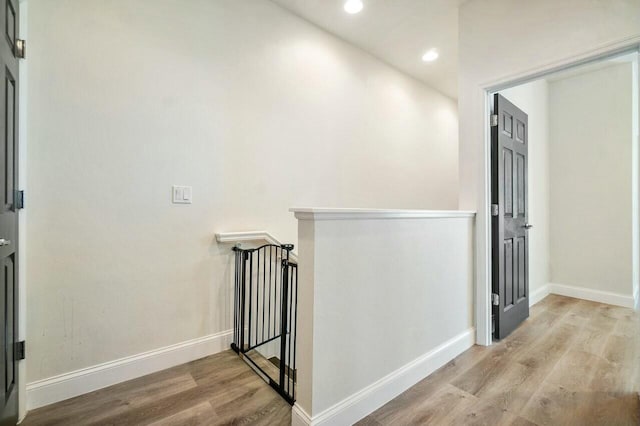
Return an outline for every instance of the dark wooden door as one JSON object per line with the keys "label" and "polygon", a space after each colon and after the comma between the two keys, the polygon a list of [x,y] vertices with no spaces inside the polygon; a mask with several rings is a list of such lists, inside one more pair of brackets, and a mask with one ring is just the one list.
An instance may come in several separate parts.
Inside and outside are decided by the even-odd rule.
{"label": "dark wooden door", "polygon": [[528,222],[527,154],[528,150],[528,115],[497,93],[494,97],[494,113],[492,127],[492,268],[493,315],[495,328],[494,337],[499,340],[506,336],[529,316],[529,287],[528,234],[530,226]]}
{"label": "dark wooden door", "polygon": [[0,209],[0,311],[2,325],[0,329],[0,383],[1,425],[16,424],[18,417],[18,376],[17,372],[18,310],[18,282],[17,278],[18,264],[18,212],[17,208],[18,194],[17,176],[18,168],[17,126],[18,74],[17,41],[18,27],[18,0],[3,0],[0,23],[5,27],[0,42],[0,58],[4,80],[1,84],[0,113],[2,146],[0,148]]}

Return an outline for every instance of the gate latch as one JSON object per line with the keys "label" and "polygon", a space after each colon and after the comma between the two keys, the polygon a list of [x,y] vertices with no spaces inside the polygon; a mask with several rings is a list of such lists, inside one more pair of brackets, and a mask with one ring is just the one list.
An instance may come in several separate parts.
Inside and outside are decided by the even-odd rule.
{"label": "gate latch", "polygon": [[499,296],[498,294],[492,293],[492,304],[495,306],[499,306]]}

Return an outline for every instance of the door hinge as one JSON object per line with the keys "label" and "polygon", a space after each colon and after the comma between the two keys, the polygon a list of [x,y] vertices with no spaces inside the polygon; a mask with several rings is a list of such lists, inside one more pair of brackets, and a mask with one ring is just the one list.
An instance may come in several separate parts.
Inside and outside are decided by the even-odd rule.
{"label": "door hinge", "polygon": [[491,215],[494,216],[498,216],[499,214],[499,208],[498,204],[491,204]]}
{"label": "door hinge", "polygon": [[498,294],[492,293],[492,304],[495,306],[499,306],[499,296]]}
{"label": "door hinge", "polygon": [[21,191],[17,191],[16,196],[16,208],[19,209],[24,209],[25,207],[25,197],[24,190],[19,190]]}
{"label": "door hinge", "polygon": [[17,39],[15,43],[15,55],[17,58],[24,59],[26,58],[26,40],[21,39]]}
{"label": "door hinge", "polygon": [[20,341],[15,344],[15,356],[16,360],[24,360],[26,357],[26,343],[23,339],[23,341]]}
{"label": "door hinge", "polygon": [[490,117],[490,125],[491,127],[495,127],[498,126],[498,115],[494,114],[493,113]]}

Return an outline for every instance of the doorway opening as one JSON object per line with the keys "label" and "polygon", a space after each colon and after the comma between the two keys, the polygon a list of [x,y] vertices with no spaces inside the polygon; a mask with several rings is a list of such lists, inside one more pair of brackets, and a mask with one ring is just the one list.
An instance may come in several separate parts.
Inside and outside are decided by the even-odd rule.
{"label": "doorway opening", "polygon": [[490,155],[489,175],[487,181],[491,201],[489,223],[491,239],[490,261],[492,302],[490,323],[494,338],[503,338],[528,317],[528,308],[551,293],[637,309],[640,298],[639,144],[638,75],[638,49],[613,54],[487,90],[488,105],[492,115],[487,139]]}

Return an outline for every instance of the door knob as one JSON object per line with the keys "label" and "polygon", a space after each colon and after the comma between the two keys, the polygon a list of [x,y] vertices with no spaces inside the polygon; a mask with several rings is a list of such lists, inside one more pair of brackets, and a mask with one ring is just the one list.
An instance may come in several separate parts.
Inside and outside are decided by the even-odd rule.
{"label": "door knob", "polygon": [[11,244],[11,241],[9,240],[7,240],[3,238],[1,239],[0,240],[0,246],[7,246]]}
{"label": "door knob", "polygon": [[522,226],[526,229],[530,229],[534,226],[528,223],[526,223]]}

